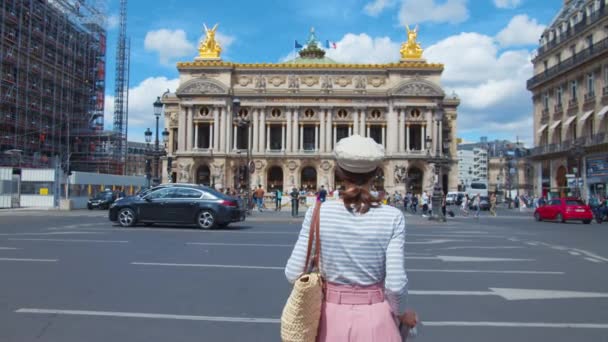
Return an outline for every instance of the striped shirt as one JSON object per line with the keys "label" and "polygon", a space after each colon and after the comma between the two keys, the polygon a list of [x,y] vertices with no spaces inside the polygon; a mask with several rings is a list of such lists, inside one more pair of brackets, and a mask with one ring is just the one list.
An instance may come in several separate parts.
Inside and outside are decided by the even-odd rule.
{"label": "striped shirt", "polygon": [[[321,271],[326,280],[333,283],[364,286],[384,282],[386,297],[395,314],[404,311],[399,308],[404,305],[408,281],[405,268],[405,218],[401,211],[388,205],[377,208],[371,208],[369,212],[363,215],[350,212],[346,210],[342,201],[332,201],[323,203],[320,212],[321,259]],[[291,256],[288,261],[285,272],[288,280],[293,283],[304,270],[309,232],[313,210],[312,206],[307,212],[297,241]]]}

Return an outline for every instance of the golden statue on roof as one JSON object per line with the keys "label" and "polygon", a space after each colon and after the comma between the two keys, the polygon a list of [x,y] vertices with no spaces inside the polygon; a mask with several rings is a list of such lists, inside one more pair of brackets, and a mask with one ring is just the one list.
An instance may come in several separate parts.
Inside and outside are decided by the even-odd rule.
{"label": "golden statue on roof", "polygon": [[402,60],[411,59],[422,59],[423,50],[421,46],[417,41],[418,29],[417,25],[412,31],[409,26],[410,25],[406,25],[406,27],[408,38],[407,42],[403,43],[400,51]]}
{"label": "golden statue on roof", "polygon": [[215,37],[218,24],[216,24],[211,30],[204,24],[205,35],[205,39],[200,43],[198,51],[199,51],[199,56],[196,60],[220,60],[220,57],[222,49]]}

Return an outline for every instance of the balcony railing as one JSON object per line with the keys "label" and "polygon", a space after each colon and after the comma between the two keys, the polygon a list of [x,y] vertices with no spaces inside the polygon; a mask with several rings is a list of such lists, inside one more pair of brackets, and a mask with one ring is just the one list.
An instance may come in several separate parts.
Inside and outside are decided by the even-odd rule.
{"label": "balcony railing", "polygon": [[608,86],[606,86],[605,88],[604,86],[602,93],[604,97],[607,96],[608,96]]}
{"label": "balcony railing", "polygon": [[563,112],[563,106],[560,104],[556,105],[555,104],[554,111],[556,113]]}
{"label": "balcony railing", "polygon": [[569,29],[565,32],[560,33],[560,35],[543,46],[539,47],[537,51],[537,58],[543,58],[547,54],[555,47],[586,30],[588,28],[603,18],[608,14],[606,7],[602,1],[600,9],[589,16],[585,15],[582,21],[578,23],[573,27],[569,27]]}
{"label": "balcony railing", "polygon": [[589,102],[595,101],[595,94],[596,93],[593,92],[585,94],[584,99],[586,103]]}
{"label": "balcony railing", "polygon": [[608,38],[606,38],[579,52],[573,56],[550,68],[528,80],[527,87],[530,90],[538,86],[538,85],[575,68],[579,65],[592,59],[607,51],[608,51]]}
{"label": "balcony railing", "polygon": [[597,134],[572,140],[567,140],[560,143],[550,144],[536,147],[530,150],[530,157],[536,157],[547,155],[561,153],[570,152],[576,145],[588,147],[596,145],[608,144],[608,133],[599,133]]}

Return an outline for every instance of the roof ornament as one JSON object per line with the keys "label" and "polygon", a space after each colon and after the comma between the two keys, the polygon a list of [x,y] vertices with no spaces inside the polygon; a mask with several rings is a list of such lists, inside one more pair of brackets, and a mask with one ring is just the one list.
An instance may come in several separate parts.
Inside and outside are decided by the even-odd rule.
{"label": "roof ornament", "polygon": [[418,60],[422,59],[423,50],[421,46],[417,41],[418,32],[419,30],[418,25],[412,30],[407,24],[406,27],[408,39],[407,42],[403,43],[400,52],[402,61],[407,60],[417,59]]}
{"label": "roof ornament", "polygon": [[216,32],[218,25],[217,23],[211,30],[204,23],[205,39],[200,43],[198,51],[200,55],[195,59],[198,61],[216,60],[220,60],[220,57],[222,49],[218,42],[216,40]]}

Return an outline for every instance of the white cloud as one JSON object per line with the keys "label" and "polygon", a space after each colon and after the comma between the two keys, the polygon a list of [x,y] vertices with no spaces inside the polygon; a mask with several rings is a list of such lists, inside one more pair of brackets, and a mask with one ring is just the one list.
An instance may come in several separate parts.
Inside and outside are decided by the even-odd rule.
{"label": "white cloud", "polygon": [[216,35],[217,40],[222,48],[223,52],[224,52],[233,44],[236,39],[234,36],[224,34],[218,31]]}
{"label": "white cloud", "polygon": [[[399,13],[399,20],[402,25],[409,25],[427,22],[456,24],[466,21],[469,17],[469,12],[467,6],[468,0],[403,0]],[[442,1],[439,3],[435,2]]]}
{"label": "white cloud", "polygon": [[[174,93],[179,85],[179,79],[169,79],[165,77],[151,77],[144,80],[139,84],[129,89],[129,117],[128,119],[129,131],[138,132],[148,127],[153,128],[154,123],[153,108],[152,104],[158,96],[162,96],[168,89]],[[104,120],[106,129],[112,129],[114,109],[114,96],[110,95],[106,95],[105,102],[105,113]],[[129,140],[138,141],[144,139],[135,133],[129,135]],[[161,129],[163,121],[161,117]]]}
{"label": "white cloud", "polygon": [[375,0],[372,2],[370,2],[366,4],[364,8],[364,12],[369,15],[374,17],[379,15],[382,11],[388,7],[392,6],[395,2],[392,0]]}
{"label": "white cloud", "polygon": [[364,33],[358,34],[347,33],[341,40],[337,42],[337,48],[328,50],[327,56],[339,62],[350,63],[380,63],[393,62],[400,59],[399,54],[400,44],[393,42],[389,37],[379,37],[373,38]]}
{"label": "white cloud", "polygon": [[499,32],[496,38],[503,47],[510,46],[533,45],[537,44],[539,39],[545,28],[545,26],[538,23],[536,19],[532,19],[525,15],[518,15],[513,17],[505,29]]}
{"label": "white cloud", "polygon": [[156,31],[149,31],[146,35],[144,42],[144,46],[147,51],[154,51],[158,52],[161,64],[169,64],[173,59],[186,56],[190,56],[194,54],[196,50],[194,44],[187,40],[185,31],[179,29],[177,30],[160,29]]}
{"label": "white cloud", "polygon": [[508,9],[512,9],[518,7],[522,2],[522,0],[494,0],[494,3],[497,8]]}
{"label": "white cloud", "polygon": [[106,26],[108,30],[112,30],[118,27],[120,22],[120,16],[117,14],[113,14],[108,17]]}

